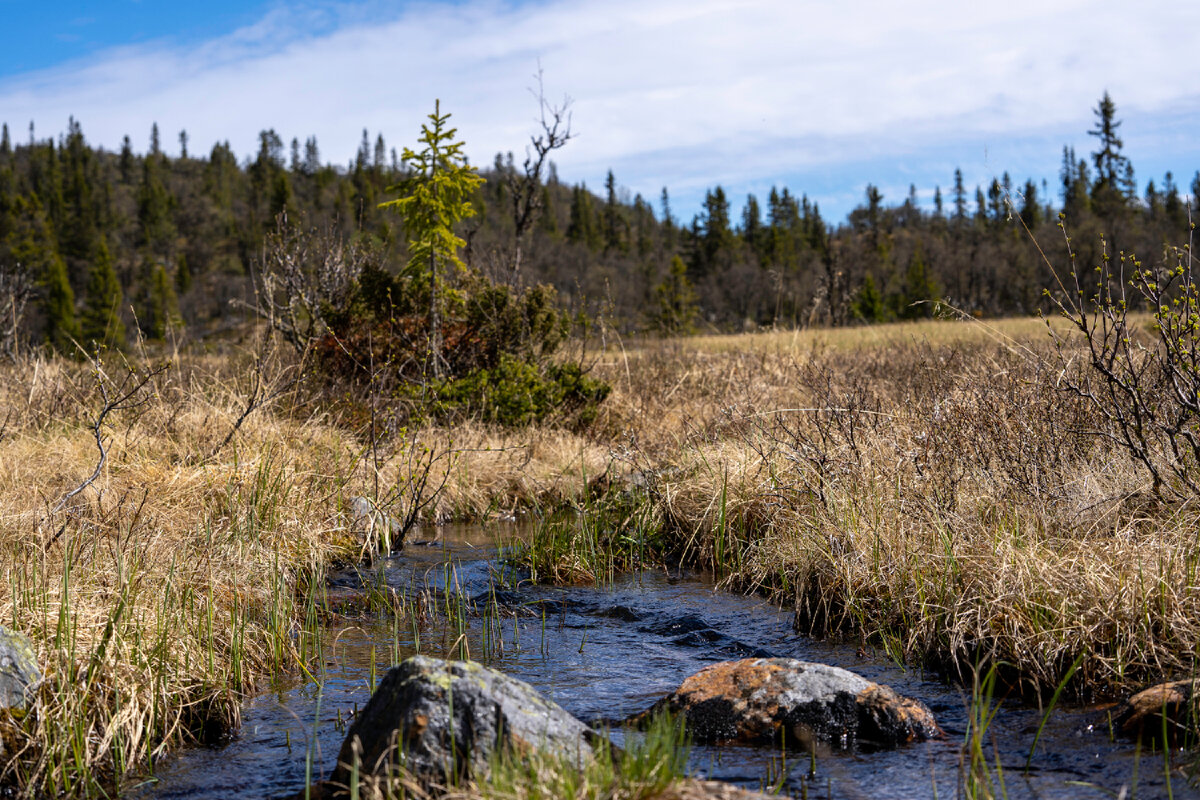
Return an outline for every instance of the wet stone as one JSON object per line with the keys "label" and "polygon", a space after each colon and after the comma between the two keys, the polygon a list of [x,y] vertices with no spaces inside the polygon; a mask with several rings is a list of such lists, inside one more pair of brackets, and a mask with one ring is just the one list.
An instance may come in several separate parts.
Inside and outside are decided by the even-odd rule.
{"label": "wet stone", "polygon": [[413,656],[388,672],[349,730],[338,757],[338,764],[324,788],[328,791],[350,785],[352,764],[357,761],[359,774],[368,780],[381,778],[399,765],[425,789],[441,787],[483,776],[493,753],[500,751],[522,753],[540,749],[562,757],[583,760],[591,757],[596,734],[586,725],[521,681],[476,663]]}
{"label": "wet stone", "polygon": [[1169,741],[1186,738],[1194,723],[1198,709],[1197,704],[1196,683],[1191,680],[1182,680],[1155,685],[1135,694],[1119,705],[1113,716],[1113,725],[1118,732],[1127,737],[1161,739],[1165,733]]}
{"label": "wet stone", "polygon": [[691,632],[671,640],[672,644],[683,647],[696,648],[702,648],[709,652],[728,657],[741,658],[772,658],[775,654],[761,648],[748,645],[712,629],[705,629]]}
{"label": "wet stone", "polygon": [[15,746],[11,740],[13,731],[12,723],[25,717],[34,701],[34,692],[42,677],[33,646],[27,637],[0,626],[0,762]]}
{"label": "wet stone", "polygon": [[633,609],[625,605],[617,605],[601,612],[600,616],[627,622],[636,622],[642,620],[642,615]]}
{"label": "wet stone", "polygon": [[381,541],[386,537],[393,549],[398,549],[403,545],[406,532],[403,525],[397,520],[381,511],[377,505],[367,498],[360,496],[354,496],[349,499],[346,506],[352,521],[352,528],[365,540],[373,539]]}
{"label": "wet stone", "polygon": [[0,711],[5,711],[18,718],[23,716],[33,698],[33,691],[42,677],[33,646],[29,639],[23,635],[0,626]]}
{"label": "wet stone", "polygon": [[640,723],[662,709],[685,716],[690,733],[700,742],[738,741],[750,743],[778,743],[781,738],[793,744],[810,745],[815,741],[844,744],[860,741],[888,746],[937,737],[942,734],[930,710],[920,701],[900,696],[889,687],[877,684],[847,670],[818,663],[779,658],[753,658],[715,664],[686,679],[677,690],[634,719]]}

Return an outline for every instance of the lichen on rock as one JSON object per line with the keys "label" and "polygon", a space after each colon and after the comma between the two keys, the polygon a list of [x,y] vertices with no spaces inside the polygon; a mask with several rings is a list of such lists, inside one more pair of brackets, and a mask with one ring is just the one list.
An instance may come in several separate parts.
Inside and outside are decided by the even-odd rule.
{"label": "lichen on rock", "polygon": [[782,739],[806,745],[816,741],[837,743],[861,740],[884,745],[893,745],[942,735],[930,710],[920,701],[898,695],[889,687],[873,683],[854,673],[829,665],[782,658],[756,658],[717,663],[686,679],[677,690],[634,719],[640,722],[663,709],[685,716],[689,731],[698,741],[778,742]]}

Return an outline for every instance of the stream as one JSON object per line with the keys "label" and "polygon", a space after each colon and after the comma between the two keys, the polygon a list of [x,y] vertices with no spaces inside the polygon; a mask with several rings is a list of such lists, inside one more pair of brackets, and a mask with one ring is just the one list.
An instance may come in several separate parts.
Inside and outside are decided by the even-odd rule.
{"label": "stream", "polygon": [[[445,526],[436,545],[413,544],[372,568],[372,577],[408,598],[425,597],[428,604],[469,597],[462,619],[426,613],[420,626],[382,614],[355,615],[328,630],[319,681],[294,680],[245,703],[240,733],[226,745],[185,749],[158,763],[154,775],[125,793],[133,798],[270,798],[292,794],[331,772],[350,716],[367,701],[374,684],[393,662],[418,652],[439,656],[462,653],[527,682],[585,722],[611,726],[614,740],[621,744],[620,720],[645,708],[705,666],[718,661],[757,656],[790,657],[844,667],[928,704],[944,730],[946,738],[887,750],[821,748],[816,753],[741,746],[692,746],[689,773],[757,789],[781,785],[781,794],[814,798],[952,798],[960,796],[970,694],[931,675],[903,669],[879,653],[862,657],[853,646],[818,641],[793,632],[792,615],[756,598],[715,591],[711,577],[688,571],[649,571],[618,577],[611,585],[582,587],[506,586],[497,548],[515,537],[515,527]],[[1200,791],[1175,772],[1168,785],[1163,754],[1109,738],[1104,711],[1057,708],[1047,721],[1028,772],[1025,763],[1043,716],[1039,709],[1005,701],[986,733],[992,773],[999,762],[1008,798],[1200,798]],[[333,587],[358,587],[362,581],[353,571],[334,578]]]}

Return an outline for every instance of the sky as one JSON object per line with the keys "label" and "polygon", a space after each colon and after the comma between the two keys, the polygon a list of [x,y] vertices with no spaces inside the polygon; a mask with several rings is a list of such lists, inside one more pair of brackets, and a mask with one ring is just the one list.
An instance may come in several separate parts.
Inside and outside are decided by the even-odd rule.
{"label": "sky", "polygon": [[323,160],[346,165],[358,147],[364,127],[398,149],[414,143],[436,99],[449,112],[473,163],[487,166],[498,151],[520,155],[537,126],[536,75],[541,69],[546,99],[569,104],[574,138],[554,155],[560,179],[601,191],[609,168],[629,195],[640,193],[657,206],[662,187],[669,188],[674,215],[686,222],[700,210],[705,190],[720,184],[738,209],[749,192],[764,200],[773,185],[810,196],[835,223],[862,202],[868,182],[881,188],[886,203],[901,202],[912,184],[927,207],[937,185],[947,194],[958,166],[971,190],[1007,170],[1017,185],[1045,180],[1056,199],[1063,145],[1083,156],[1092,150],[1093,109],[1106,90],[1115,101],[1125,147],[1141,185],[1171,170],[1186,192],[1200,163],[1199,3],[1158,0],[1009,0],[1003,3],[921,0],[465,0],[450,2],[161,0],[36,3],[0,0],[0,116],[16,138],[58,136],[74,116],[90,143],[116,150],[126,134],[142,152],[157,121],[167,152],[178,152],[178,131],[186,129],[193,156],[226,139],[242,159],[254,154],[259,130],[274,128],[286,141],[317,136]]}

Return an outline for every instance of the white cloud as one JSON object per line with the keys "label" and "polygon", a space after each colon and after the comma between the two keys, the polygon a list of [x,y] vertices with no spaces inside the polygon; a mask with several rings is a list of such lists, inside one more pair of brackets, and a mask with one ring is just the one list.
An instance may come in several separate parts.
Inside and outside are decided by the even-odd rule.
{"label": "white cloud", "polygon": [[[364,126],[396,145],[413,141],[436,96],[451,113],[476,162],[489,162],[494,151],[521,150],[537,111],[527,91],[540,58],[551,98],[571,94],[578,138],[558,155],[561,175],[597,186],[610,165],[623,183],[654,197],[663,184],[686,191],[716,183],[744,187],[886,159],[945,159],[947,150],[1004,152],[1028,136],[1083,135],[1099,93],[1108,88],[1126,118],[1196,120],[1200,105],[1187,65],[1200,49],[1200,5],[1164,1],[1022,0],[994,3],[804,0],[560,0],[519,4],[488,0],[462,3],[409,5],[389,16],[378,6],[340,14],[321,6],[278,8],[253,26],[196,46],[177,48],[162,44],[116,49],[56,69],[0,80],[0,116],[18,131],[32,118],[41,134],[62,129],[69,114],[81,120],[90,139],[111,148],[127,133],[141,146],[156,120],[167,143],[180,128],[189,130],[193,151],[228,138],[240,155],[253,153],[257,131],[272,126],[286,138],[317,135],[325,157],[343,163],[354,153]],[[1146,141],[1179,141],[1171,130],[1155,130]]]}

